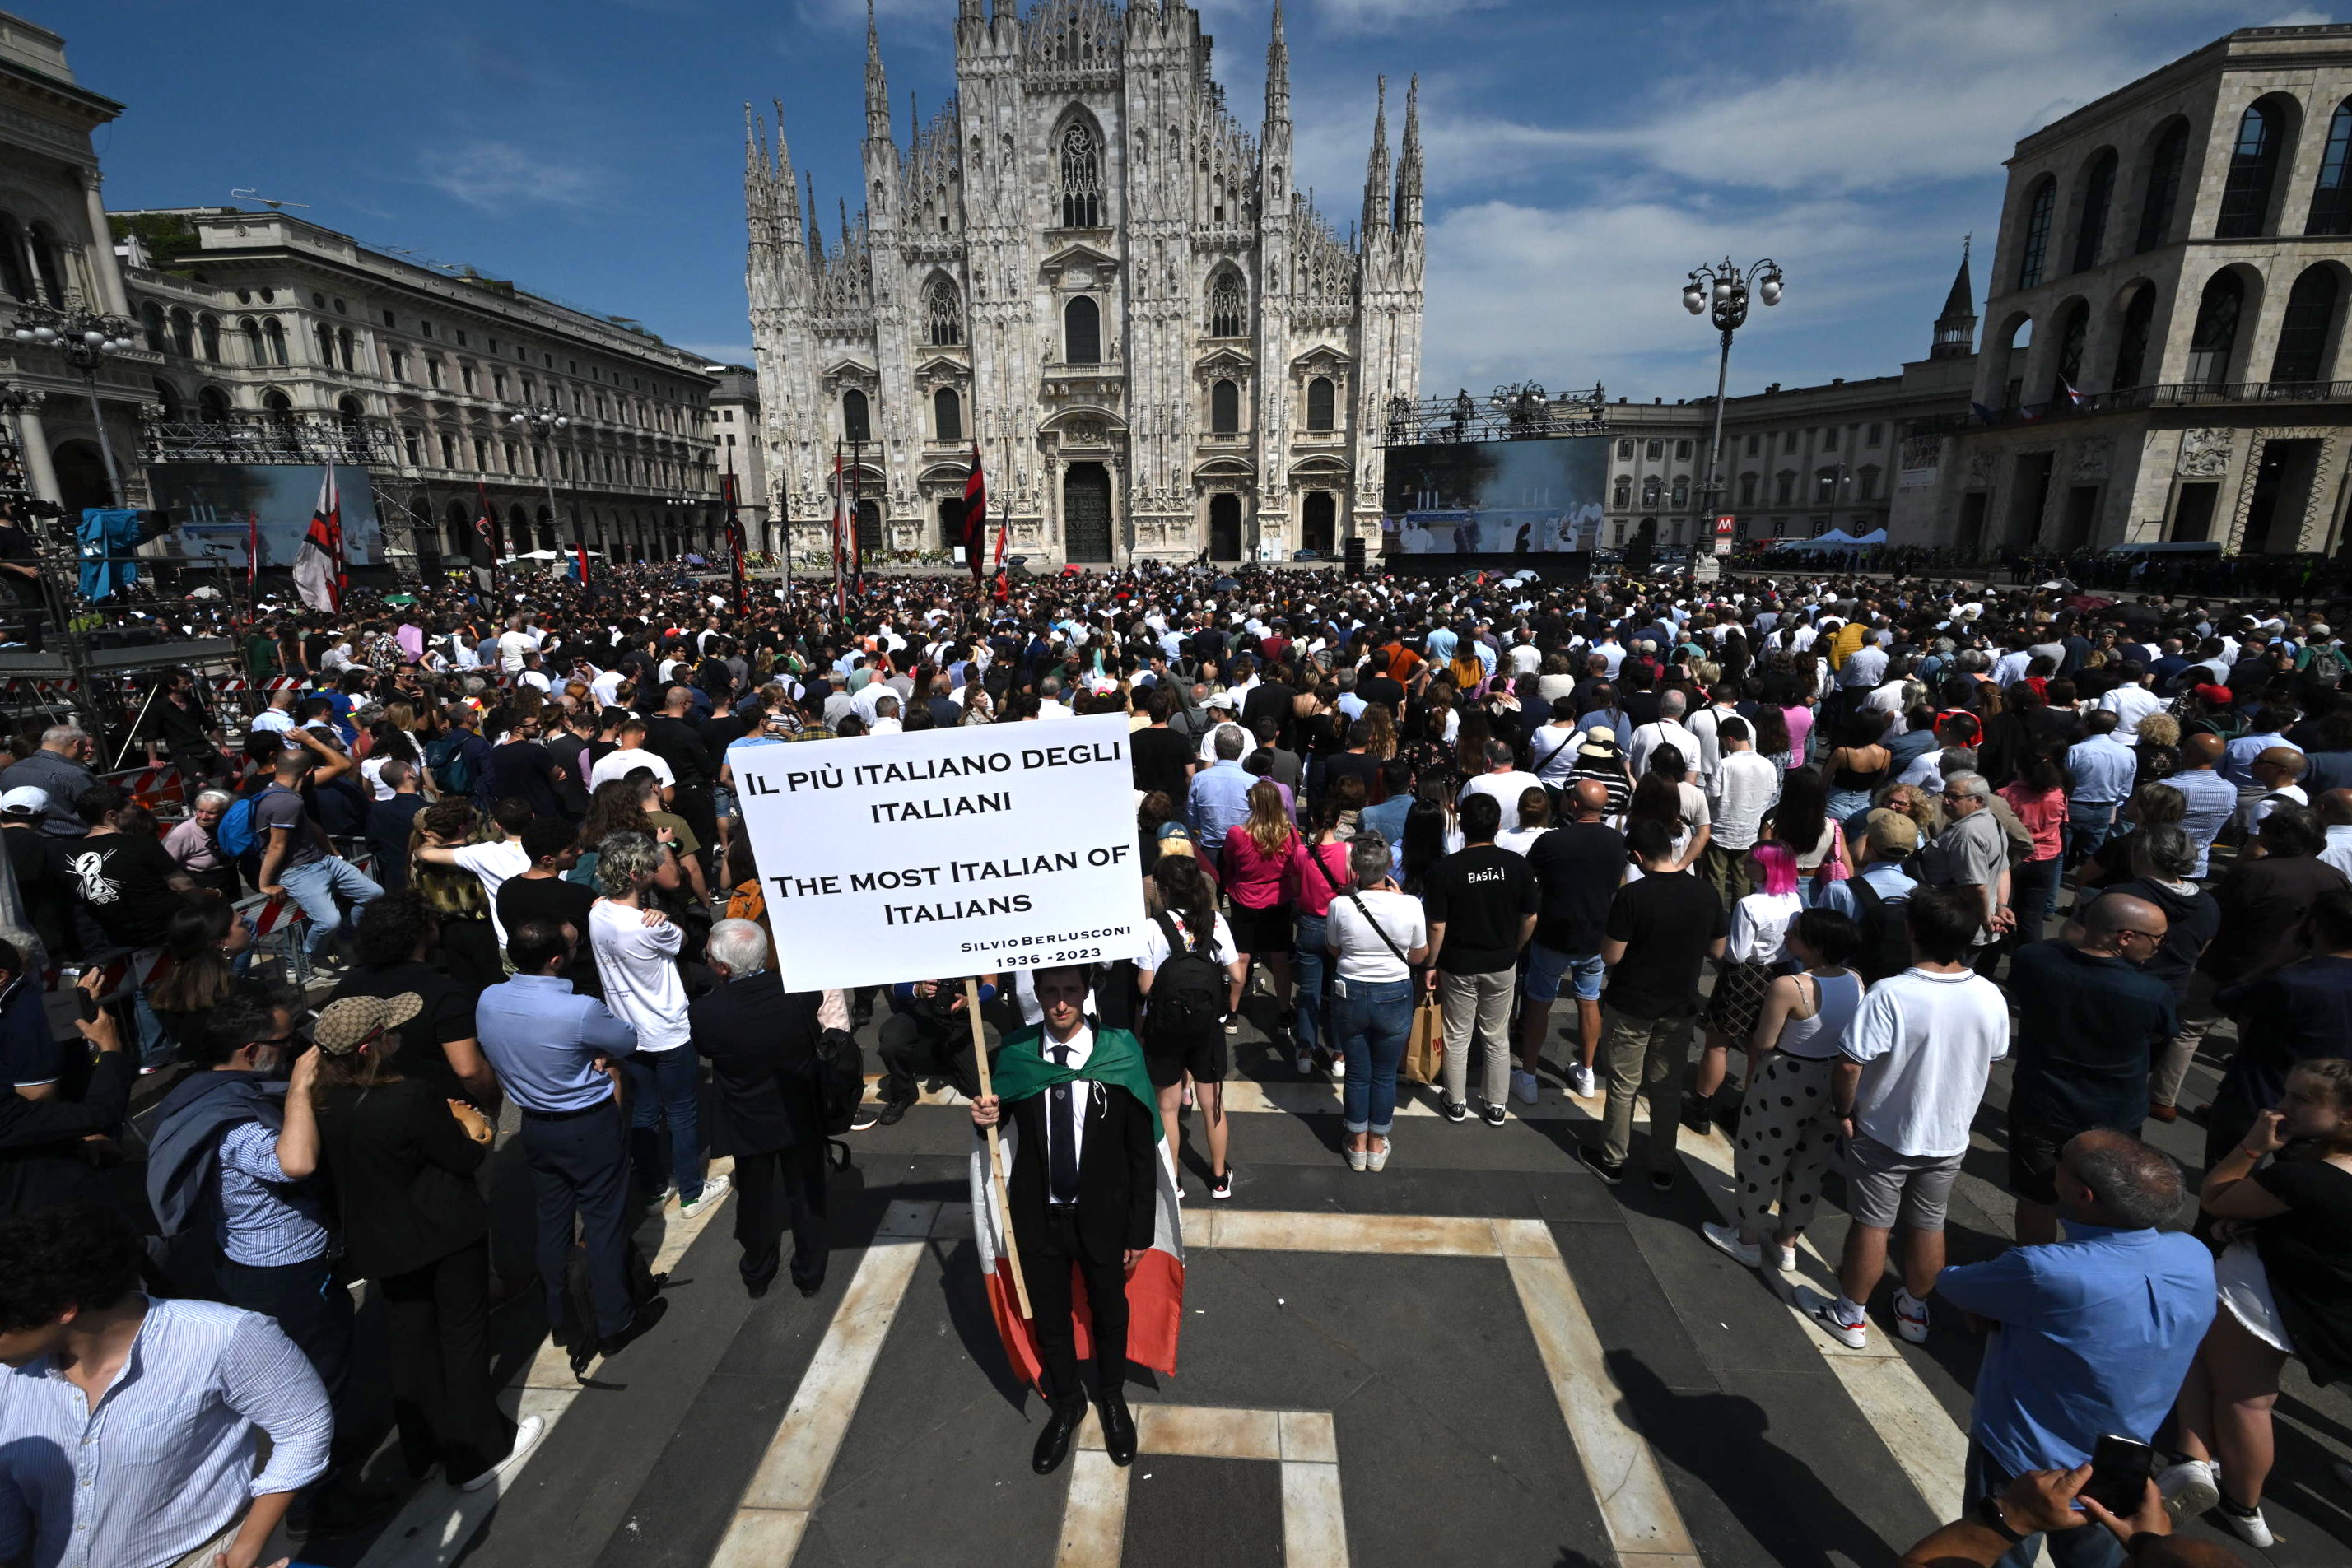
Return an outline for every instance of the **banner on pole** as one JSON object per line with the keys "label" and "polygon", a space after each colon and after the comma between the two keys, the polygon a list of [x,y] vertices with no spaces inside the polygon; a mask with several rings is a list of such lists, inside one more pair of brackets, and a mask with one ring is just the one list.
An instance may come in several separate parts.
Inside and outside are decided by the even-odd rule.
{"label": "banner on pole", "polygon": [[1126,716],[1099,715],[1038,725],[962,727],[787,746],[737,746],[729,750],[740,807],[762,876],[779,974],[789,990],[862,986],[1135,958],[1144,952],[1145,913],[1134,831],[1134,792]]}

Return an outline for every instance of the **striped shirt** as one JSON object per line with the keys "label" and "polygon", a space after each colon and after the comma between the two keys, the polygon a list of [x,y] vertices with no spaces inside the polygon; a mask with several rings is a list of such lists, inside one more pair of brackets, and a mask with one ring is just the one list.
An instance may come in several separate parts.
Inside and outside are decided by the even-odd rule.
{"label": "striped shirt", "polygon": [[230,1128],[220,1140],[218,1164],[219,1239],[228,1260],[247,1266],[269,1267],[307,1261],[323,1255],[331,1239],[320,1218],[322,1195],[320,1182],[289,1178],[277,1159],[278,1133],[258,1122],[246,1122]]}
{"label": "striped shirt", "polygon": [[[255,1497],[295,1490],[318,1479],[326,1469],[333,1423],[328,1396],[307,1359],[268,1317],[210,1302],[151,1299],[130,1354],[94,1407],[47,1355],[0,1373],[0,1561],[23,1561],[37,1568],[166,1568],[235,1524]],[[271,1438],[269,1463],[255,1474],[262,1432]]]}

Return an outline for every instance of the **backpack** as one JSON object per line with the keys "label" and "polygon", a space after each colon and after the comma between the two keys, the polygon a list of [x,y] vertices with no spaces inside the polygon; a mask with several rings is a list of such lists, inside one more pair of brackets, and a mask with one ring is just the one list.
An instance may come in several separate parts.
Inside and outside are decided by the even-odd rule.
{"label": "backpack", "polygon": [[1857,904],[1862,942],[1853,966],[1867,982],[1874,983],[1908,969],[1913,962],[1913,948],[1906,920],[1907,897],[1891,900],[1884,897],[1866,877],[1856,876],[1845,883]]}
{"label": "backpack", "polygon": [[215,831],[215,844],[223,855],[233,860],[239,859],[255,849],[257,843],[254,820],[255,796],[248,795],[236,799],[223,814]]}
{"label": "backpack", "polygon": [[2335,646],[2321,646],[2314,649],[2301,676],[2307,685],[2319,688],[2336,688],[2341,684],[2346,673],[2346,664],[2342,651]]}
{"label": "backpack", "polygon": [[1146,1005],[1143,1041],[1148,1053],[1163,1057],[1177,1055],[1222,1030],[1229,988],[1227,973],[1213,958],[1185,942],[1168,912],[1154,915],[1170,946],[1170,955],[1156,973]]}
{"label": "backpack", "polygon": [[850,1033],[841,1030],[825,1030],[816,1046],[816,1081],[822,1124],[829,1145],[839,1153],[835,1156],[835,1168],[847,1168],[851,1162],[847,1145],[837,1141],[851,1129],[856,1112],[866,1092],[861,1050]]}
{"label": "backpack", "polygon": [[440,789],[446,794],[460,797],[471,796],[478,781],[474,763],[462,747],[470,732],[458,731],[433,740],[426,747],[426,760]]}

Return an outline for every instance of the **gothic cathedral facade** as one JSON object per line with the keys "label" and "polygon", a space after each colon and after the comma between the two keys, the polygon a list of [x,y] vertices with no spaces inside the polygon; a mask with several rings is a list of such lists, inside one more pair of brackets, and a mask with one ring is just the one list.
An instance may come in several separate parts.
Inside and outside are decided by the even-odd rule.
{"label": "gothic cathedral facade", "polygon": [[1008,0],[960,0],[956,100],[897,142],[877,41],[869,18],[862,212],[828,245],[777,126],[747,125],[748,282],[772,517],[803,552],[827,549],[838,495],[868,555],[940,550],[961,541],[965,484],[976,453],[986,469],[989,540],[1009,524],[1008,552],[1044,561],[1109,566],[1144,559],[1237,560],[1337,551],[1351,532],[1379,550],[1382,438],[1391,398],[1417,396],[1424,253],[1423,167],[1415,91],[1408,91],[1399,157],[1391,174],[1382,84],[1360,224],[1344,241],[1294,184],[1287,56],[1278,0],[1272,19],[1263,127],[1255,137],[1231,114],[1210,70],[1211,42],[1186,0],[1042,0],[1024,17]]}

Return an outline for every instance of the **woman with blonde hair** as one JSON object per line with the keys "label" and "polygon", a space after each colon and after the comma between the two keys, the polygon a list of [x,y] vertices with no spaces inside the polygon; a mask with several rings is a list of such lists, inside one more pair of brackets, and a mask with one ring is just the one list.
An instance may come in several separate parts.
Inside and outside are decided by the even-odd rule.
{"label": "woman with blonde hair", "polygon": [[1284,806],[1281,789],[1271,781],[1262,779],[1247,790],[1248,819],[1228,830],[1222,853],[1223,880],[1230,898],[1235,942],[1244,965],[1261,959],[1266,966],[1276,1008],[1276,1020],[1268,1033],[1278,1050],[1290,1050],[1291,967],[1297,868],[1292,858],[1301,838]]}
{"label": "woman with blonde hair", "polygon": [[1370,737],[1364,754],[1385,762],[1396,755],[1399,740],[1394,718],[1384,704],[1374,703],[1367,706],[1363,716],[1370,727]]}

